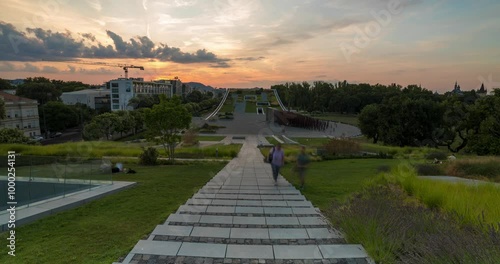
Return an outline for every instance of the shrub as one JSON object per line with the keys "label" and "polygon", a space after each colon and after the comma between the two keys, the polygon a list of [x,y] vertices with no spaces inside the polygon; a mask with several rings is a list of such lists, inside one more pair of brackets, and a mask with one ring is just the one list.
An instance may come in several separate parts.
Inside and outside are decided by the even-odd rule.
{"label": "shrub", "polygon": [[447,174],[460,177],[472,178],[483,177],[496,181],[500,181],[500,158],[494,157],[496,158],[490,157],[492,158],[472,159],[457,160],[448,163],[447,170],[446,169]]}
{"label": "shrub", "polygon": [[[361,243],[377,263],[500,263],[500,232],[493,230],[485,234],[479,227],[468,224],[462,225],[453,214],[443,213],[438,210],[431,210],[423,206],[419,202],[405,194],[398,186],[388,184],[383,186],[372,186],[353,197],[346,203],[335,203],[326,213],[334,225],[339,226],[345,234],[348,243]],[[440,198],[432,197],[431,205],[437,206],[443,202]]]}
{"label": "shrub", "polygon": [[438,165],[422,164],[416,164],[418,165],[414,165],[418,175],[427,176],[437,176],[446,174],[443,167]]}
{"label": "shrub", "polygon": [[139,157],[140,163],[142,165],[156,165],[159,154],[159,153],[156,148],[150,147],[146,148],[143,148],[143,152],[141,153]]}
{"label": "shrub", "polygon": [[198,133],[193,129],[189,129],[183,134],[182,139],[183,143],[188,146],[190,146],[194,145],[198,143],[197,136],[198,138]]}
{"label": "shrub", "polygon": [[428,160],[433,160],[435,159],[440,160],[442,161],[447,159],[447,154],[443,152],[432,152],[430,153],[429,153],[424,157]]}
{"label": "shrub", "polygon": [[359,143],[350,140],[340,139],[332,139],[324,145],[324,148],[326,152],[326,154],[331,155],[346,155],[359,153],[361,151],[361,147]]}

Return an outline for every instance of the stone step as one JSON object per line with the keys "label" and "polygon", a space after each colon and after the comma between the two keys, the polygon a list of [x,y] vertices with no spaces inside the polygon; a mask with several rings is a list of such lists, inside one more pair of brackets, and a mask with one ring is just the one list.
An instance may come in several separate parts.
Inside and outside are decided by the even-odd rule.
{"label": "stone step", "polygon": [[253,194],[224,194],[202,193],[198,193],[193,196],[193,198],[198,199],[217,199],[240,200],[297,200],[304,201],[305,197],[302,195],[280,195],[282,194],[275,195]]}
{"label": "stone step", "polygon": [[177,226],[170,225],[158,225],[150,235],[164,236],[185,237],[196,237],[219,238],[248,239],[337,239],[342,237],[340,233],[326,228],[289,228],[285,229],[279,228],[232,228],[210,227]]}
{"label": "stone step", "polygon": [[[361,245],[352,244],[334,245],[250,245],[228,244],[204,243],[161,241],[140,240],[134,247],[123,263],[129,263],[133,261],[147,260],[151,261],[162,256],[178,256],[208,258],[245,259],[288,260],[322,260],[327,259],[333,261],[339,261],[343,259],[354,259],[358,263],[369,263],[367,254]],[[207,262],[198,262],[202,264]]]}
{"label": "stone step", "polygon": [[325,219],[319,216],[307,217],[290,217],[276,216],[272,217],[268,216],[263,217],[237,216],[223,216],[213,215],[191,214],[172,214],[167,218],[166,222],[185,223],[219,224],[249,225],[289,226],[304,225],[328,225]]}
{"label": "stone step", "polygon": [[196,214],[200,213],[222,215],[254,214],[271,215],[275,214],[278,215],[319,215],[320,213],[315,208],[309,207],[289,207],[259,206],[238,206],[216,205],[195,205],[187,204],[179,207],[176,213],[189,213]]}

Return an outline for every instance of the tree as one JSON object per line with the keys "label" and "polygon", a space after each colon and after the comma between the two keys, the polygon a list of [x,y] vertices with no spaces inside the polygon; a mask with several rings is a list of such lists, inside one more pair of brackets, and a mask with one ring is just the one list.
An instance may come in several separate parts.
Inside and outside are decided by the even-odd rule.
{"label": "tree", "polygon": [[50,101],[57,101],[61,95],[63,93],[55,87],[55,85],[49,82],[35,83],[37,82],[28,82],[19,86],[16,90],[16,95],[19,96],[28,98],[36,100],[42,105]]}
{"label": "tree", "polygon": [[203,94],[199,91],[197,90],[195,90],[188,94],[186,98],[188,102],[200,103],[203,99],[204,98]]}
{"label": "tree", "polygon": [[165,150],[169,155],[169,159],[173,160],[176,145],[180,142],[181,138],[180,134],[181,130],[189,128],[192,117],[185,107],[181,104],[181,100],[177,97],[168,99],[163,94],[160,98],[160,104],[153,106],[153,108],[145,110],[145,123],[149,133],[149,137],[163,146]]}
{"label": "tree", "polygon": [[32,142],[29,137],[24,136],[23,132],[18,129],[4,128],[0,130],[0,143],[23,144],[32,143]]}
{"label": "tree", "polygon": [[64,104],[61,102],[51,101],[40,107],[39,111],[42,127],[44,131],[62,131],[68,128],[75,127],[79,125],[80,118],[78,113],[75,108]]}
{"label": "tree", "polygon": [[135,121],[133,117],[129,112],[130,111],[118,111],[116,112],[115,112],[118,118],[118,122],[116,123],[115,130],[116,132],[120,133],[120,137],[122,137],[123,133],[127,133],[135,127]]}
{"label": "tree", "polygon": [[4,79],[0,78],[0,90],[12,89],[12,86],[9,81]]}
{"label": "tree", "polygon": [[6,112],[5,106],[5,102],[4,102],[3,98],[0,97],[0,120],[5,118]]}
{"label": "tree", "polygon": [[380,110],[378,104],[373,104],[365,106],[358,117],[359,121],[359,126],[362,133],[367,137],[373,139],[373,143],[376,144],[379,139],[379,132],[380,126],[379,121],[379,114]]}
{"label": "tree", "polygon": [[91,122],[85,126],[84,131],[84,137],[87,139],[97,139],[103,137],[105,137],[108,141],[116,131],[117,124],[119,123],[119,118],[117,114],[113,113],[104,113],[93,118]]}

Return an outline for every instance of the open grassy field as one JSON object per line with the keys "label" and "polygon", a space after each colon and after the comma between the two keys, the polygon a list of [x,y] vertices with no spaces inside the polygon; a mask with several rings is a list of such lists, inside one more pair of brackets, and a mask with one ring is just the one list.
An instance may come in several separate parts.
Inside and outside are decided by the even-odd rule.
{"label": "open grassy field", "polygon": [[323,114],[315,115],[311,116],[318,119],[326,120],[335,121],[352,125],[357,126],[359,125],[358,121],[358,117],[357,115],[349,114],[331,113],[327,113],[329,114]]}
{"label": "open grassy field", "polygon": [[248,113],[257,113],[257,107],[254,101],[247,101],[245,105],[245,112]]}
{"label": "open grassy field", "polygon": [[[401,162],[397,160],[377,159],[361,159],[349,160],[342,160],[315,162],[311,163],[306,172],[306,188],[302,192],[313,204],[323,210],[326,210],[333,200],[343,200],[354,192],[362,190],[364,182],[375,177],[378,173],[377,169],[381,166],[387,166],[391,167],[397,165]],[[296,186],[300,185],[299,184],[298,176],[293,169],[293,164],[289,164],[282,168],[282,173],[287,180]]]}
{"label": "open grassy field", "polygon": [[[18,246],[15,259],[7,254],[7,247],[2,247],[0,254],[0,263],[112,263],[129,252],[136,243],[150,233],[158,224],[162,224],[171,212],[172,213],[222,168],[225,164],[219,163],[199,163],[194,165],[148,167],[134,166],[138,174],[121,174],[114,178],[124,181],[135,181],[139,184],[134,188],[117,193],[92,202],[80,207],[45,218],[28,225],[16,228]],[[7,233],[1,233],[0,240],[6,241]]]}

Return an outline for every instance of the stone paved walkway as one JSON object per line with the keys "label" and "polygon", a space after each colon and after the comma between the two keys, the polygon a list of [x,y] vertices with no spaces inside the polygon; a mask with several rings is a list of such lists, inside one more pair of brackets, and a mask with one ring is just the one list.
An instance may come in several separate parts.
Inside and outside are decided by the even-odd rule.
{"label": "stone paved walkway", "polygon": [[238,157],[234,159],[210,181],[174,213],[169,216],[164,224],[157,226],[147,240],[140,240],[126,257],[122,263],[372,263],[361,245],[348,245],[338,232],[331,228],[328,223],[304,196],[280,175],[278,187],[273,184],[270,165],[263,162],[263,157],[257,148],[257,136],[250,136],[246,138]]}

